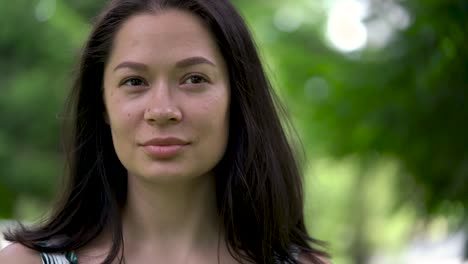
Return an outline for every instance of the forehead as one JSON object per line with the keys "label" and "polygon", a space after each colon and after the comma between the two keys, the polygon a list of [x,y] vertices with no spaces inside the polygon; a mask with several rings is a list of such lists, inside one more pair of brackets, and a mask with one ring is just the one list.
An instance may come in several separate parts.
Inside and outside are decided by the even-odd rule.
{"label": "forehead", "polygon": [[209,29],[200,18],[186,11],[176,10],[167,10],[157,13],[143,13],[132,16],[124,22],[115,37],[111,54],[110,63],[115,60],[130,59],[140,60],[157,59],[177,60],[192,56],[203,56],[220,61],[222,57],[219,51],[214,38]]}

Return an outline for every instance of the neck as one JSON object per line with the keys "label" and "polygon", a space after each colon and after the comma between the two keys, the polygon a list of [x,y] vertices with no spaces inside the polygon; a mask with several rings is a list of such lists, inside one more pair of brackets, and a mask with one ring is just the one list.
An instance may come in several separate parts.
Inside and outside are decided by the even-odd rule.
{"label": "neck", "polygon": [[122,213],[124,241],[126,245],[132,245],[131,248],[143,245],[151,245],[154,252],[155,247],[168,254],[172,251],[181,254],[187,254],[191,251],[211,250],[218,245],[219,233],[219,221],[216,206],[215,184],[213,175],[207,175],[182,182],[149,183],[129,174],[128,181],[127,203]]}

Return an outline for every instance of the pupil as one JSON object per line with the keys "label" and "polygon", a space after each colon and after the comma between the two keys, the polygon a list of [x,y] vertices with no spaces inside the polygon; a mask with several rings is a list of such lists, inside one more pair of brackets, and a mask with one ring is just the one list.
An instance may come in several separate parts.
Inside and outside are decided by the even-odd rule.
{"label": "pupil", "polygon": [[192,82],[194,83],[198,83],[201,82],[201,77],[197,76],[193,76],[192,78]]}

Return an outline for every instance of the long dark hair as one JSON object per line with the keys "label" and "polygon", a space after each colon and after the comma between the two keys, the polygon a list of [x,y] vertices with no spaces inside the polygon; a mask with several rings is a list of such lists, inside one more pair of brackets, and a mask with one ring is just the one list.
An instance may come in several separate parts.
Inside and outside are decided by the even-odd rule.
{"label": "long dark hair", "polygon": [[228,0],[116,0],[111,2],[99,17],[85,46],[76,79],[68,101],[68,129],[65,134],[69,139],[65,149],[69,179],[63,195],[54,213],[46,223],[37,228],[21,228],[5,235],[7,240],[18,242],[30,248],[44,252],[63,252],[79,249],[98,236],[105,226],[112,231],[112,248],[104,263],[110,263],[121,256],[123,244],[120,210],[126,203],[127,183],[127,172],[118,159],[114,150],[109,129],[103,117],[104,109],[102,90],[104,68],[112,48],[113,40],[122,23],[135,14],[160,12],[170,8],[188,11],[198,16],[212,32],[228,67],[231,91],[229,142],[224,156],[215,169],[218,212],[223,222],[226,242],[231,255],[239,261],[252,261],[256,263],[296,263],[299,252],[311,263],[321,263],[320,258],[328,255],[318,248],[322,243],[307,234],[304,222],[302,181],[298,165],[281,123],[277,108],[277,100],[267,79],[251,36],[242,18]]}

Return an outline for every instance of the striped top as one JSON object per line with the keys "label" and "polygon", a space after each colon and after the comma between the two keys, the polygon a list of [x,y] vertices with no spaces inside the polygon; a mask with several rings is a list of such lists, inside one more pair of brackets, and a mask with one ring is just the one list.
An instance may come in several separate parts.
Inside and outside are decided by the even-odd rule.
{"label": "striped top", "polygon": [[[41,259],[43,264],[79,264],[76,254],[72,251],[64,253],[50,253],[40,252]],[[299,256],[299,255],[296,249],[292,253],[295,259],[298,260]],[[275,262],[279,264],[281,263],[277,260]]]}
{"label": "striped top", "polygon": [[43,264],[78,264],[77,256],[74,252],[60,253],[47,253],[41,252],[40,254],[42,261]]}
{"label": "striped top", "polygon": [[[74,252],[60,253],[47,253],[41,252],[40,254],[42,261],[43,264],[78,264],[78,260],[76,255]],[[298,255],[295,255],[296,260],[298,259]]]}

